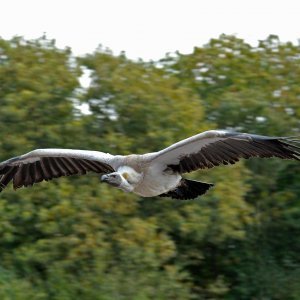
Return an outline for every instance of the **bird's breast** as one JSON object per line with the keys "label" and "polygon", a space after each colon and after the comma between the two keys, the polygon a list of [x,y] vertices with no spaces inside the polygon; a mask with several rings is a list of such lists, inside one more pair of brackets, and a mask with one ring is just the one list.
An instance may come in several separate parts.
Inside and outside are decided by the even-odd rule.
{"label": "bird's breast", "polygon": [[153,197],[167,192],[175,188],[179,183],[182,177],[178,174],[170,174],[164,173],[160,167],[152,166],[144,171],[144,175],[139,185],[136,186],[133,192],[141,196],[146,197]]}

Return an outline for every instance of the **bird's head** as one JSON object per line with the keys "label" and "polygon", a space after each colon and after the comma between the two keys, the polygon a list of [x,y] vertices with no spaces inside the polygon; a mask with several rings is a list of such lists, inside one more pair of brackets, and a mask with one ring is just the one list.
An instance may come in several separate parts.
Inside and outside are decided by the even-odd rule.
{"label": "bird's head", "polygon": [[137,172],[133,169],[127,166],[122,166],[124,167],[119,168],[117,172],[115,172],[108,174],[102,175],[101,180],[103,182],[105,182],[113,186],[123,190],[126,192],[132,192],[137,184],[139,183],[142,177],[142,175]]}
{"label": "bird's head", "polygon": [[114,173],[106,174],[101,176],[101,181],[111,185],[115,187],[120,187],[122,184],[122,177],[119,173],[115,172]]}

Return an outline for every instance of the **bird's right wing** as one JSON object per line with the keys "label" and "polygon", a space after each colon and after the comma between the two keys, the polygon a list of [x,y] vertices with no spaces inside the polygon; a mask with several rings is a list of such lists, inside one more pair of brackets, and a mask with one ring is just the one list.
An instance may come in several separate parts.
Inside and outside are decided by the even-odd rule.
{"label": "bird's right wing", "polygon": [[4,189],[10,181],[13,181],[13,187],[15,188],[26,187],[45,180],[47,181],[57,177],[66,176],[77,174],[85,174],[90,171],[98,173],[107,173],[114,172],[113,161],[114,163],[114,156],[109,154],[96,151],[77,150],[69,149],[38,149],[23,155],[9,159],[1,163],[0,164],[0,192]]}

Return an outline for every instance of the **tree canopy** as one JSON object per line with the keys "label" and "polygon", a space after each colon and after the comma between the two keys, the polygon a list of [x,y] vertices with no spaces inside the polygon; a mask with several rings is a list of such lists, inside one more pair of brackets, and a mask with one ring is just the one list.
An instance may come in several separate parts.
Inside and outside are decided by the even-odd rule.
{"label": "tree canopy", "polygon": [[[234,165],[194,173],[188,176],[217,184],[207,195],[193,201],[177,201],[165,198],[140,198],[100,184],[96,175],[77,176],[41,183],[31,188],[14,191],[10,187],[1,193],[0,210],[0,299],[84,300],[137,299],[299,299],[300,295],[300,201],[300,163],[291,161],[251,159]],[[157,62],[132,61],[123,53],[116,55],[100,47],[93,53],[76,58],[70,49],[59,49],[53,40],[42,37],[33,41],[18,37],[8,40],[0,39],[0,161],[36,148],[69,148],[90,149],[117,154],[141,153],[159,150],[179,140],[208,129],[220,128],[274,136],[300,136],[300,46],[281,42],[278,36],[270,36],[256,46],[252,46],[233,36],[222,35],[187,55],[168,55]],[[79,79],[85,69],[92,75],[89,88],[81,88]],[[78,108],[78,102],[89,106],[88,115]]]}

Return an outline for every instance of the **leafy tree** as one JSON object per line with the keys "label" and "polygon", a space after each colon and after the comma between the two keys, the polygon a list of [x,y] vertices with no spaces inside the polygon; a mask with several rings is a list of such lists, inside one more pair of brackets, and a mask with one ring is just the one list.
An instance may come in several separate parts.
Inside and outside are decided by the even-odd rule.
{"label": "leafy tree", "polygon": [[[188,298],[189,284],[183,281],[186,277],[177,266],[168,264],[169,258],[174,256],[176,249],[170,237],[165,232],[160,232],[157,224],[151,218],[143,219],[136,215],[138,206],[132,197],[115,190],[109,190],[104,186],[99,189],[99,180],[95,177],[87,176],[80,178],[61,179],[46,185],[42,183],[32,189],[25,189],[15,193],[8,189],[3,194],[0,211],[2,225],[0,233],[1,260],[4,267],[23,280],[28,281],[28,287],[37,290],[42,290],[48,299],[73,299],[79,295],[81,299],[152,299],[155,293],[158,299],[173,298]],[[73,98],[78,96],[78,83],[79,69],[68,49],[62,50],[57,49],[53,41],[49,41],[45,38],[28,42],[19,37],[9,41],[1,40],[2,62],[0,66],[0,80],[6,88],[1,91],[3,115],[0,127],[4,137],[1,147],[2,159],[36,148],[47,147],[92,148],[107,151],[120,148],[124,139],[111,140],[113,129],[120,137],[122,130],[118,133],[114,122],[108,118],[107,127],[114,125],[110,130],[93,135],[93,128],[98,129],[100,116],[94,115],[87,117],[82,116],[74,109]],[[166,95],[171,99],[171,84],[166,84]],[[142,68],[138,66],[137,70],[141,73]],[[124,152],[131,150],[125,146]]]}
{"label": "leafy tree", "polygon": [[[291,43],[281,43],[277,36],[270,36],[254,47],[233,36],[222,35],[219,39],[213,39],[206,45],[195,49],[192,54],[165,58],[161,62],[169,73],[180,79],[183,86],[188,87],[197,92],[205,109],[206,120],[217,124],[219,128],[230,128],[241,131],[278,136],[299,135],[299,62],[300,47]],[[254,208],[253,220],[249,224],[244,241],[230,241],[231,249],[224,257],[224,247],[227,243],[219,245],[215,252],[223,257],[218,264],[219,272],[215,277],[222,276],[223,283],[230,283],[226,295],[241,299],[297,299],[299,295],[299,275],[300,265],[297,256],[300,241],[290,244],[291,237],[299,234],[297,223],[295,217],[299,212],[298,198],[299,200],[297,173],[299,163],[295,162],[288,163],[276,160],[263,161],[259,160],[251,160],[245,164],[251,175],[246,180],[248,191],[243,198]],[[222,264],[226,269],[219,268]]]}
{"label": "leafy tree", "polygon": [[[141,153],[151,151],[155,151],[176,141],[209,128],[212,124],[208,122],[203,122],[203,108],[200,100],[190,89],[182,85],[178,79],[164,70],[158,69],[154,63],[133,62],[128,60],[123,56],[114,57],[109,53],[99,51],[80,61],[92,71],[92,84],[87,93],[87,99],[92,115],[86,117],[86,122],[91,122],[88,127],[103,131],[105,137],[116,150]],[[211,174],[211,181],[223,181],[207,197],[207,201],[184,203],[174,203],[174,200],[154,200],[145,199],[140,201],[139,210],[139,217],[145,220],[154,220],[157,227],[172,238],[177,253],[175,257],[171,257],[172,264],[180,266],[190,273],[194,291],[204,293],[204,289],[210,289],[212,294],[215,287],[217,295],[224,294],[229,289],[222,283],[222,277],[217,278],[199,270],[208,267],[203,265],[204,254],[201,249],[207,241],[214,247],[218,247],[228,239],[239,240],[245,237],[244,227],[251,221],[252,208],[243,200],[247,189],[242,176],[247,177],[240,165],[231,169],[231,175],[224,169],[217,170]],[[223,193],[231,195],[231,200],[224,201]],[[123,230],[120,235],[125,235]]]}
{"label": "leafy tree", "polygon": [[233,36],[223,35],[218,39],[213,39],[205,46],[196,48],[191,55],[180,55],[175,58],[168,57],[160,61],[170,73],[179,78],[184,86],[189,86],[198,93],[205,108],[206,119],[217,124],[219,128],[233,128],[247,132],[255,129],[257,133],[272,135],[296,134],[299,130],[299,76],[300,72],[299,61],[300,46],[289,43],[281,43],[277,36],[269,36],[266,40],[260,41],[258,46],[254,47]]}
{"label": "leafy tree", "polygon": [[[0,299],[7,299],[133,299],[298,299],[300,295],[299,228],[299,163],[274,160],[251,160],[237,165],[186,175],[217,184],[206,196],[194,201],[177,201],[161,198],[142,198],[99,184],[99,179],[92,175],[59,179],[47,184],[41,183],[32,189],[24,189],[16,193],[9,188],[1,194],[0,211]],[[19,37],[8,40],[0,39],[0,135],[0,160],[37,148],[54,147],[93,149],[117,154],[140,153],[158,150],[174,142],[207,129],[219,127],[271,135],[299,135],[299,47],[290,43],[281,43],[278,37],[272,35],[254,47],[235,37],[223,35],[188,55],[168,56],[158,62],[131,61],[123,54],[115,56],[109,51],[100,49],[84,57],[74,58],[70,49],[59,49],[45,37],[29,41]],[[88,89],[81,88],[78,81],[82,67],[90,69],[92,82]],[[74,105],[81,102],[89,106],[90,114],[85,115]]]}

